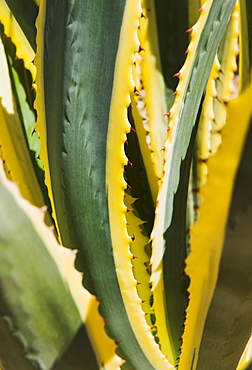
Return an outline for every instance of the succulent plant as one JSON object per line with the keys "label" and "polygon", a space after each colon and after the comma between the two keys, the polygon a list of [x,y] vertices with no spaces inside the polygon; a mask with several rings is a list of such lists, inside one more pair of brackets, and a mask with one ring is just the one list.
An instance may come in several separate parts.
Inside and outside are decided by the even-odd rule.
{"label": "succulent plant", "polygon": [[0,366],[1,370],[32,369],[59,370],[99,369],[148,370],[248,370],[252,367],[251,340],[252,322],[251,239],[252,204],[251,133],[249,129],[252,113],[251,52],[251,2],[247,0],[182,0],[178,3],[171,0],[0,0],[0,205],[0,315]]}

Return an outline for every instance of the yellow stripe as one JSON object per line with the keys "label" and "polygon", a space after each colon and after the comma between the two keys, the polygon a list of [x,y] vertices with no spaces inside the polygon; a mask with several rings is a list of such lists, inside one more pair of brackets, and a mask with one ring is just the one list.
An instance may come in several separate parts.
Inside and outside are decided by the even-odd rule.
{"label": "yellow stripe", "polygon": [[59,245],[54,235],[52,228],[45,225],[44,221],[46,208],[37,208],[21,197],[16,184],[7,180],[0,170],[1,182],[12,195],[19,206],[29,219],[31,223],[47,249],[56,264],[63,279],[67,284],[78,309],[80,316],[84,323],[91,343],[93,347],[96,357],[101,369],[117,370],[122,363],[122,359],[115,355],[116,344],[112,339],[107,336],[104,327],[104,321],[98,311],[99,302],[82,286],[82,274],[75,269],[74,264],[76,256],[76,252],[63,247]]}
{"label": "yellow stripe", "polygon": [[[207,162],[208,158],[215,154],[221,144],[222,139],[220,130],[226,125],[227,108],[226,103],[233,99],[238,92],[237,79],[233,74],[237,69],[236,59],[238,51],[238,38],[239,34],[238,19],[238,5],[235,5],[233,13],[226,33],[225,44],[221,50],[221,66],[216,55],[207,86],[198,129],[196,141],[196,147],[197,161],[196,165],[197,177],[195,186],[198,190],[206,183],[208,174],[208,166]],[[196,201],[196,205],[200,206],[202,200],[198,192],[193,196]]]}
{"label": "yellow stripe", "polygon": [[239,362],[236,370],[245,370],[249,367],[248,366],[252,364],[252,335],[247,343],[247,344]]}
{"label": "yellow stripe", "polygon": [[156,216],[152,236],[152,243],[153,253],[151,259],[152,271],[151,281],[153,285],[154,307],[156,318],[156,325],[158,329],[158,336],[160,340],[162,351],[174,364],[176,362],[176,358],[173,352],[171,339],[169,336],[166,320],[165,304],[163,292],[164,290],[162,257],[164,252],[164,242],[163,238],[166,202],[165,202],[169,171],[177,128],[180,113],[183,107],[184,92],[185,92],[188,84],[194,60],[199,39],[203,28],[207,19],[209,11],[213,1],[209,0],[204,4],[198,21],[193,27],[193,31],[191,35],[191,43],[189,44],[186,62],[180,71],[179,82],[175,101],[170,113],[170,130],[165,144],[164,157],[165,162],[164,167],[164,174],[158,197],[158,201],[156,209]]}
{"label": "yellow stripe", "polygon": [[227,123],[222,132],[223,142],[218,152],[208,160],[209,177],[207,183],[202,188],[201,194],[204,200],[200,210],[198,219],[192,228],[191,235],[192,250],[186,262],[187,266],[185,271],[191,280],[189,288],[190,297],[184,334],[180,364],[180,370],[189,370],[194,356],[194,363],[192,370],[196,368],[199,348],[205,320],[214,290],[217,279],[219,265],[225,233],[225,229],[234,181],[244,142],[249,125],[252,112],[251,100],[252,96],[252,83],[249,88],[238,98],[232,101],[228,104],[227,117]]}
{"label": "yellow stripe", "polygon": [[8,67],[3,45],[1,38],[0,40],[0,78],[1,82],[0,87],[0,120],[1,124],[0,137],[0,154],[5,163],[5,169],[10,179],[18,183],[21,192],[24,197],[37,206],[43,206],[44,202],[42,194],[34,171],[27,145],[27,141],[24,134],[19,115],[16,108],[10,80]]}
{"label": "yellow stripe", "polygon": [[212,155],[216,153],[221,143],[221,134],[220,132],[226,123],[227,110],[226,103],[238,96],[238,76],[235,77],[233,73],[237,71],[237,66],[236,59],[239,49],[239,40],[238,42],[239,34],[239,18],[238,5],[236,4],[233,11],[227,31],[223,53],[221,63],[221,67],[222,73],[219,74],[219,80],[216,85],[217,91],[217,98],[214,102],[214,108],[215,120],[212,128],[211,143],[211,151]]}
{"label": "yellow stripe", "polygon": [[141,227],[144,223],[135,213],[133,206],[135,199],[130,196],[131,195],[126,194],[125,200],[125,204],[129,211],[127,212],[126,217],[127,223],[129,224],[127,227],[128,234],[133,237],[133,239],[130,245],[130,250],[133,256],[132,261],[133,274],[135,279],[138,283],[137,289],[138,295],[142,301],[142,308],[145,313],[145,319],[149,326],[152,326],[150,315],[154,313],[153,309],[151,307],[150,302],[151,290],[150,292],[149,280],[150,276],[147,270],[148,268],[150,256],[146,253],[146,247],[149,242],[149,237],[145,236],[142,232]]}
{"label": "yellow stripe", "polygon": [[[137,59],[137,64],[138,78],[141,82],[139,84],[139,96],[135,97],[139,111],[143,119],[141,124],[144,129],[144,133],[140,137],[140,147],[142,136],[149,149],[149,155],[143,157],[154,202],[156,201],[158,190],[159,181],[162,175],[163,161],[163,154],[161,150],[163,148],[167,132],[168,120],[164,114],[167,110],[165,91],[165,84],[161,69],[156,22],[154,0],[142,0],[142,16],[140,20],[140,28],[138,34],[142,50],[140,54],[142,56]],[[137,126],[138,137],[141,132]]]}
{"label": "yellow stripe", "polygon": [[17,49],[16,53],[19,58],[24,60],[25,67],[31,71],[33,78],[35,78],[36,70],[32,62],[33,62],[35,54],[18,23],[16,21],[5,1],[6,0],[0,0],[0,22],[2,22],[4,26],[4,31],[7,36],[12,38],[12,41],[15,45]]}
{"label": "yellow stripe", "polygon": [[37,70],[36,79],[37,88],[37,92],[35,101],[34,106],[37,112],[38,117],[37,120],[36,131],[39,132],[40,137],[41,141],[41,146],[40,157],[43,162],[45,174],[45,183],[47,187],[48,191],[48,195],[51,202],[52,210],[52,216],[55,222],[56,227],[58,234],[59,240],[61,240],[60,235],[60,231],[58,225],[53,196],[51,183],[49,162],[47,150],[47,140],[46,117],[45,109],[44,92],[44,68],[43,64],[44,42],[44,28],[45,22],[46,4],[46,0],[41,0],[40,2],[39,13],[36,21],[37,35],[37,50],[34,62]]}
{"label": "yellow stripe", "polygon": [[173,368],[161,353],[158,346],[155,342],[151,333],[150,327],[147,325],[141,305],[141,300],[137,294],[137,282],[133,275],[132,270],[130,246],[131,240],[127,232],[126,225],[126,207],[124,203],[124,190],[126,187],[126,183],[123,177],[124,166],[128,163],[124,150],[124,143],[126,139],[126,134],[130,131],[130,127],[127,117],[127,109],[130,103],[130,94],[134,91],[133,70],[133,66],[135,59],[135,54],[139,49],[139,41],[137,31],[142,11],[140,1],[132,0],[128,0],[126,3],[119,43],[119,48],[116,62],[113,88],[110,112],[107,145],[106,181],[108,192],[109,217],[111,225],[111,233],[116,270],[122,296],[128,317],[138,342],[153,367],[160,370]]}

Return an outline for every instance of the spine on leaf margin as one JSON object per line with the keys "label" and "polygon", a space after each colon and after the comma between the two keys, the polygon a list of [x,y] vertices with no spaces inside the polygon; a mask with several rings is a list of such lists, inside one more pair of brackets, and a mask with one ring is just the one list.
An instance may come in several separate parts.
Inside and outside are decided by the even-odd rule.
{"label": "spine on leaf margin", "polygon": [[[233,122],[242,104],[242,100],[246,101],[247,97],[242,97],[228,104],[221,104],[225,101],[230,99],[230,87],[233,81],[234,73],[236,64],[235,59],[237,51],[236,47],[237,39],[237,7],[235,7],[228,32],[225,38],[228,43],[221,48],[224,52],[220,57],[220,61],[225,63],[228,60],[228,70],[220,74],[220,79],[223,83],[217,80],[217,86],[214,92],[217,96],[220,94],[220,99],[213,104],[213,113],[220,109],[222,113],[215,116],[216,120],[214,127],[219,125],[220,129],[226,124],[221,133],[223,141],[215,156],[210,156],[207,161],[207,167],[204,165],[208,172],[207,183],[204,171],[199,172],[199,177],[204,185],[200,191],[200,199],[204,200],[200,206],[198,219],[192,228],[191,233],[191,237],[192,251],[187,260],[186,272],[189,276],[191,280],[189,291],[191,297],[187,311],[187,317],[183,339],[182,352],[180,365],[182,370],[187,368],[190,363],[192,370],[196,368],[198,359],[199,347],[204,326],[204,322],[216,282],[223,241],[226,220],[230,199],[231,191],[237,164],[237,159],[240,155],[240,151],[251,113],[247,112],[243,115],[244,120],[241,124],[241,130],[237,138],[231,145],[230,141],[234,131]],[[227,86],[229,90],[227,94],[223,95],[221,91],[223,86]],[[216,140],[211,150],[216,151],[220,140]],[[209,147],[214,141],[209,137],[208,141]],[[204,113],[209,115],[209,104],[207,109]],[[223,78],[228,78],[227,83],[224,84]],[[228,152],[230,147],[232,147],[232,155]],[[234,151],[237,157],[234,161],[233,155]],[[206,295],[206,284],[208,284],[208,291]],[[204,234],[201,230],[205,230]],[[220,137],[219,131],[217,134]]]}
{"label": "spine on leaf margin", "polygon": [[[22,365],[24,369],[41,368],[51,369],[68,348],[76,333],[84,328],[82,320],[85,320],[89,325],[89,295],[81,286],[81,275],[73,267],[74,257],[73,253],[59,246],[53,234],[53,230],[44,224],[45,209],[39,209],[32,205],[20,195],[17,184],[6,179],[1,162],[0,175],[0,190],[1,208],[0,212],[1,228],[1,241],[0,245],[2,266],[0,275],[1,287],[0,307],[1,321],[4,325],[9,324],[6,330],[1,335],[0,361],[8,368],[17,368]],[[79,314],[69,291],[66,281],[70,282],[70,289],[78,294],[79,300],[83,303]],[[85,358],[92,367],[97,363],[91,351]],[[82,336],[84,349],[91,347],[86,333]],[[11,339],[10,333],[14,336]],[[99,322],[102,328],[103,324]]]}
{"label": "spine on leaf margin", "polygon": [[161,346],[167,355],[172,352],[169,331],[169,319],[173,315],[167,315],[165,308],[169,309],[169,300],[165,301],[166,298],[160,293],[164,290],[165,284],[163,274],[164,269],[163,264],[172,245],[166,245],[165,235],[172,226],[173,220],[173,208],[174,196],[177,192],[179,183],[184,177],[180,175],[180,170],[181,162],[185,159],[192,131],[196,121],[201,101],[208,79],[217,49],[227,26],[235,1],[207,1],[201,9],[201,13],[199,21],[190,30],[192,39],[187,51],[187,59],[179,74],[180,81],[175,93],[176,98],[173,106],[168,114],[170,121],[170,129],[168,132],[168,137],[164,147],[164,174],[161,189],[158,198],[157,213],[152,234],[153,244],[153,252],[151,260],[152,264],[152,275],[151,280],[153,284],[154,307],[157,319],[157,327],[162,329],[158,334]]}
{"label": "spine on leaf margin", "polygon": [[[5,163],[6,174],[14,181],[19,182],[22,195],[34,204],[40,206],[44,206],[44,199],[37,176],[42,172],[37,166],[35,156],[36,146],[39,146],[39,140],[36,133],[32,135],[35,124],[35,115],[27,101],[31,95],[28,95],[23,85],[27,78],[22,60],[15,60],[15,47],[11,42],[10,38],[3,36],[3,29],[2,26],[0,32],[3,39],[0,40],[1,54],[1,81],[0,96],[2,99],[0,107],[1,123],[0,142],[1,152],[1,156]],[[27,90],[32,87],[28,83]]]}
{"label": "spine on leaf margin", "polygon": [[[165,369],[170,367],[154,340],[141,308],[141,299],[137,296],[136,287],[137,283],[133,277],[131,261],[132,255],[129,250],[131,239],[127,233],[125,213],[124,194],[126,184],[123,178],[123,171],[127,161],[124,151],[124,143],[130,128],[127,118],[127,110],[130,103],[130,93],[134,88],[131,69],[134,62],[134,55],[139,49],[137,29],[141,15],[140,2],[122,1],[115,6],[114,2],[101,1],[98,6],[94,1],[86,1],[85,5],[77,1],[65,1],[60,4],[53,2],[40,2],[40,13],[38,21],[38,51],[36,62],[39,72],[39,78],[44,75],[44,80],[38,80],[38,94],[37,107],[40,121],[39,128],[42,140],[48,146],[43,148],[41,154],[45,164],[47,181],[53,201],[54,211],[60,237],[64,245],[77,250],[76,267],[84,273],[84,285],[101,300],[100,311],[105,318],[108,334],[118,342],[118,353],[135,369]],[[135,308],[140,315],[142,334],[137,329],[139,325],[138,317],[133,315]],[[46,128],[41,128],[42,120],[46,120]],[[124,39],[129,37],[133,40],[131,45]],[[114,212],[119,212],[118,219],[114,220]],[[128,283],[123,276],[124,272],[129,278]],[[121,254],[125,255],[125,261],[121,260]],[[97,100],[101,104],[97,110]],[[117,85],[123,79],[124,84]],[[139,342],[143,347],[145,354],[141,348]]]}

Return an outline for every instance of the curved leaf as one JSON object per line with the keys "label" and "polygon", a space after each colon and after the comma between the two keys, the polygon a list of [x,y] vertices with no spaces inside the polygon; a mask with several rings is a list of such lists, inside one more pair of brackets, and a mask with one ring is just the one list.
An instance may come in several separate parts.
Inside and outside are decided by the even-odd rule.
{"label": "curved leaf", "polygon": [[[55,211],[61,239],[65,245],[78,250],[76,265],[84,274],[84,285],[101,300],[100,311],[105,318],[108,333],[118,342],[120,353],[135,369],[154,369],[146,356],[153,356],[151,352],[144,354],[141,350],[126,312],[116,272],[120,269],[114,264],[115,252],[112,253],[112,234],[110,220],[112,216],[108,209],[106,174],[106,143],[113,82],[117,77],[114,71],[118,49],[122,18],[133,17],[131,36],[136,39],[138,20],[142,14],[139,3],[134,4],[121,1],[115,5],[113,1],[86,2],[72,1],[40,3],[40,12],[38,26],[38,39],[44,43],[44,59],[40,53],[36,60],[40,75],[44,74],[44,81],[38,81],[38,90],[45,90],[45,110],[47,125],[45,132],[40,130],[41,139],[47,142],[50,165],[44,160],[47,176],[47,182],[52,190]],[[129,124],[125,129],[120,121],[123,132],[116,140],[122,142],[121,153],[117,153],[118,161],[123,153],[124,143]],[[118,102],[123,102],[126,118],[129,99],[124,92],[116,96]],[[133,62],[135,47],[139,46],[134,42],[130,47],[130,53],[124,62],[128,69],[129,60]],[[131,81],[131,75],[125,75],[124,85]],[[43,114],[43,104],[42,102],[37,114]],[[41,153],[43,160],[47,154],[45,147]],[[116,141],[111,143],[110,150],[115,149]],[[124,234],[128,232],[124,223]],[[45,13],[45,23],[41,22]],[[118,171],[114,167],[113,176]],[[137,305],[141,308],[139,297]],[[149,334],[151,339],[154,344],[153,336]],[[122,187],[122,201],[124,190]],[[123,165],[121,174],[123,178]],[[38,46],[43,47],[38,41]]]}
{"label": "curved leaf", "polygon": [[[2,81],[0,88],[0,96],[2,100],[0,105],[1,127],[0,135],[1,157],[5,162],[6,171],[11,179],[19,182],[22,195],[34,204],[42,207],[45,203],[40,184],[38,181],[35,169],[35,154],[31,153],[28,144],[28,140],[25,134],[25,122],[29,125],[34,127],[35,123],[35,117],[34,113],[30,108],[26,100],[26,95],[13,64],[14,62],[8,50],[8,45],[4,49],[4,45],[8,43],[9,39],[4,39],[4,44],[0,38],[1,77]],[[25,113],[25,117],[22,116],[22,109]]]}
{"label": "curved leaf", "polygon": [[33,64],[34,56],[34,51],[29,43],[26,38],[23,32],[6,3],[5,0],[0,0],[0,22],[4,25],[5,29],[5,34],[12,39],[12,42],[16,45],[17,49],[17,53],[18,57],[24,60],[25,65],[31,72],[34,78],[36,73],[35,68]]}
{"label": "curved leaf", "polygon": [[[191,43],[188,48],[188,57],[180,73],[180,82],[176,91],[176,98],[173,106],[170,112],[170,128],[164,149],[164,174],[161,187],[158,198],[158,202],[156,210],[156,216],[152,236],[153,253],[151,258],[152,268],[152,272],[151,281],[153,285],[154,307],[157,319],[157,328],[160,328],[158,335],[163,353],[174,361],[176,361],[176,351],[173,350],[173,341],[176,342],[179,338],[172,338],[169,333],[169,326],[173,319],[172,315],[167,316],[167,308],[170,303],[168,299],[164,294],[164,285],[165,287],[163,261],[166,254],[170,253],[170,248],[173,248],[173,244],[166,245],[165,236],[172,224],[174,202],[174,198],[181,181],[189,177],[185,174],[181,175],[181,162],[185,159],[193,130],[197,117],[201,101],[212,66],[217,49],[228,22],[235,3],[235,1],[207,1],[202,9],[200,19],[193,28],[191,35],[192,39]],[[181,266],[183,266],[185,253],[180,254],[177,250],[177,256],[174,269],[181,270]],[[183,224],[185,217],[185,211],[182,206],[181,211],[181,224]],[[180,300],[184,301],[184,297],[182,293]],[[183,316],[181,320],[183,326]],[[184,302],[180,305],[184,306]]]}
{"label": "curved leaf", "polygon": [[[21,356],[20,363],[25,362],[23,356],[42,368],[50,369],[68,347],[76,334],[83,324],[66,284],[62,279],[56,264],[49,254],[47,247],[54,248],[59,257],[66,261],[68,271],[74,257],[62,249],[57,251],[58,245],[51,229],[46,226],[43,221],[45,210],[34,207],[21,197],[15,184],[6,179],[1,167],[0,188],[0,196],[1,204],[0,211],[1,233],[0,238],[1,260],[1,271],[0,275],[1,285],[1,315],[9,325],[12,333],[19,341],[11,339],[5,324],[1,322],[2,327],[6,336],[6,341],[1,339],[1,347],[0,352],[1,360],[6,367],[12,369],[15,362],[11,356],[12,351]],[[97,369],[96,360],[92,353],[90,357],[86,357],[86,361],[90,362],[91,369]],[[85,333],[82,349],[82,354],[85,348],[90,348],[89,339]],[[11,348],[6,347],[10,343]]]}
{"label": "curved leaf", "polygon": [[22,30],[30,44],[35,53],[36,50],[36,34],[35,21],[37,17],[38,13],[38,7],[33,0],[5,0],[11,11],[14,16],[19,24]]}
{"label": "curved leaf", "polygon": [[[252,320],[250,315],[252,304],[252,280],[250,270],[252,262],[251,240],[252,236],[251,232],[252,206],[251,190],[252,184],[252,172],[250,167],[252,130],[250,130],[247,139],[245,150],[237,176],[227,227],[225,241],[219,269],[218,279],[209,310],[207,315],[199,353],[199,358],[197,369],[212,369],[218,367],[229,370],[236,369],[239,359],[252,330]],[[210,355],[214,352],[215,356]]]}
{"label": "curved leaf", "polygon": [[[201,206],[199,217],[196,222],[191,231],[191,236],[192,250],[186,262],[187,266],[186,271],[191,280],[189,288],[190,300],[187,311],[187,319],[185,325],[185,332],[183,338],[182,352],[180,365],[182,370],[187,368],[189,363],[194,370],[196,367],[199,347],[206,317],[217,279],[219,265],[223,243],[229,205],[233,186],[234,178],[251,117],[251,107],[249,103],[251,98],[252,84],[239,98],[232,101],[228,104],[228,117],[226,126],[222,130],[223,143],[216,155],[208,159],[209,176],[207,183],[202,188],[201,194],[205,202]],[[239,121],[239,132],[234,133],[238,119]]]}

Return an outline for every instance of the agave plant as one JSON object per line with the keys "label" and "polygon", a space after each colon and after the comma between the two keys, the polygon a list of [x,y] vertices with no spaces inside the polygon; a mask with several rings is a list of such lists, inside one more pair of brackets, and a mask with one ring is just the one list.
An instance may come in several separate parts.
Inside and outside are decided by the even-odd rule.
{"label": "agave plant", "polygon": [[171,0],[54,0],[0,0],[0,156],[1,160],[0,193],[0,218],[1,288],[0,295],[1,331],[0,366],[1,370],[32,369],[94,370],[98,369],[149,370],[240,370],[251,369],[252,358],[250,337],[252,329],[251,234],[251,134],[249,128],[252,111],[251,54],[251,2],[247,0],[182,0],[178,3]]}

